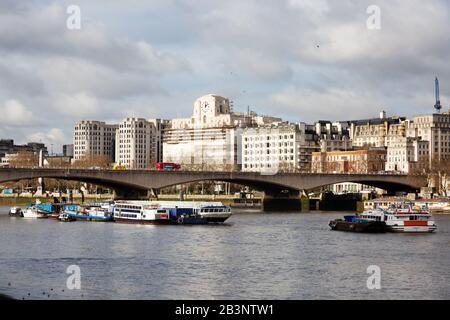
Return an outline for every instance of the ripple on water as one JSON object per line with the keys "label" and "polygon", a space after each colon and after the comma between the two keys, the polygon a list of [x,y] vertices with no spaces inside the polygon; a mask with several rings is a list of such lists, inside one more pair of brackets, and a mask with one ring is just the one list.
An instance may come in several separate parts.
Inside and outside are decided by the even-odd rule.
{"label": "ripple on water", "polygon": [[[437,234],[417,236],[392,234],[375,235],[329,232],[328,221],[342,214],[235,214],[226,226],[161,227],[157,226],[134,226],[109,223],[60,223],[49,220],[30,221],[7,217],[7,208],[0,208],[0,284],[0,292],[19,299],[237,299],[402,299],[425,298],[450,299],[450,254],[448,247],[450,240],[450,216],[436,216],[439,227]],[[382,289],[373,291],[366,288],[368,265],[380,265],[382,276]],[[69,265],[78,265],[81,269],[81,290],[69,290],[66,285],[67,277],[66,270]]]}

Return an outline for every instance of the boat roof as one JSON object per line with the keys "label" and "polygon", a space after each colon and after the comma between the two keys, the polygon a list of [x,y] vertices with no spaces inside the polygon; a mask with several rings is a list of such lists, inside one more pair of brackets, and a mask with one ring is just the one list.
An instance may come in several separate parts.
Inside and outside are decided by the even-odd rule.
{"label": "boat roof", "polygon": [[142,205],[145,206],[152,205],[166,207],[178,207],[182,208],[193,207],[226,207],[223,203],[219,202],[209,202],[187,201],[133,201],[128,201],[124,200],[122,201],[117,201],[116,204]]}

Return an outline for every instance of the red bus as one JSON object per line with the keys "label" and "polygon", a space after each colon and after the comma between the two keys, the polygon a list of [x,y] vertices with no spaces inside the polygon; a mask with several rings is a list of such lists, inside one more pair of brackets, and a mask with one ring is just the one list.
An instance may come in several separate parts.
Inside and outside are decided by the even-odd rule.
{"label": "red bus", "polygon": [[156,166],[155,166],[158,171],[165,170],[179,170],[181,167],[181,165],[177,163],[165,162],[160,162],[156,163]]}

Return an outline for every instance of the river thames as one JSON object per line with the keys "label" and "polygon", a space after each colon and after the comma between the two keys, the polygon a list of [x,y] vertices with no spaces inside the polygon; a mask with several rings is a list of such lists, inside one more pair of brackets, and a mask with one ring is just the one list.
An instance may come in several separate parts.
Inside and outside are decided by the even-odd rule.
{"label": "river thames", "polygon": [[[450,216],[435,215],[438,231],[434,234],[360,234],[329,231],[328,221],[341,216],[345,213],[280,214],[238,213],[237,209],[226,225],[202,226],[145,226],[81,222],[63,223],[48,219],[30,220],[8,217],[8,207],[0,207],[0,294],[5,294],[17,299],[450,299]],[[81,289],[70,290],[66,284],[68,277],[67,268],[73,264],[80,268]],[[367,289],[368,266],[378,266],[381,271],[381,289]]]}

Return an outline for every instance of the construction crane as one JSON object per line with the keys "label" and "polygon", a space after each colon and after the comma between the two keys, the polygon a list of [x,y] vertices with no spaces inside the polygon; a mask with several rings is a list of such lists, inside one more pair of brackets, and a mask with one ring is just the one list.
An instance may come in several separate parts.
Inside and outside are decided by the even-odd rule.
{"label": "construction crane", "polygon": [[439,81],[437,77],[435,79],[435,90],[436,102],[434,106],[434,107],[437,111],[439,114],[442,107],[440,102],[439,85]]}

